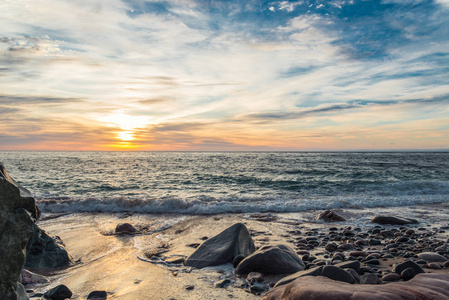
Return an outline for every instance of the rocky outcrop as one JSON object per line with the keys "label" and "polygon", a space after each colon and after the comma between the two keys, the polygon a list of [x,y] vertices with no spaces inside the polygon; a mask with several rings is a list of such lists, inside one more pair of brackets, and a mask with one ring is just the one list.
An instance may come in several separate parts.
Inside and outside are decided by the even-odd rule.
{"label": "rocky outcrop", "polygon": [[234,258],[241,254],[247,256],[255,251],[254,243],[245,225],[241,223],[236,223],[215,236],[207,240],[198,247],[195,252],[190,255],[185,261],[185,265],[197,268],[202,268],[210,266],[214,266],[233,262]]}
{"label": "rocky outcrop", "polygon": [[277,245],[268,245],[262,247],[239,263],[236,269],[236,274],[247,274],[251,272],[259,272],[265,275],[286,274],[291,274],[305,269],[305,265],[301,259],[290,246],[281,244]]}
{"label": "rocky outcrop", "polygon": [[414,224],[418,224],[418,221],[414,219],[407,218],[394,216],[388,216],[380,215],[372,218],[371,222],[383,225],[399,225]]}
{"label": "rocky outcrop", "polygon": [[411,280],[406,282],[398,282],[378,285],[364,284],[350,284],[319,276],[317,277],[309,276],[301,277],[286,285],[282,285],[275,288],[264,296],[261,300],[310,300],[308,299],[321,300],[337,299],[342,300],[375,300],[394,299],[447,300],[449,299],[449,275],[445,274],[419,274]]}
{"label": "rocky outcrop", "polygon": [[73,260],[66,250],[62,241],[59,237],[51,237],[43,230],[36,225],[34,225],[34,233],[32,241],[27,248],[25,267],[35,269],[52,269],[69,266]]}
{"label": "rocky outcrop", "polygon": [[25,250],[33,235],[33,225],[37,218],[37,213],[35,201],[30,192],[18,185],[8,174],[5,169],[4,165],[0,162],[0,299],[5,300],[28,299],[22,285],[18,283],[22,268],[25,261]]}

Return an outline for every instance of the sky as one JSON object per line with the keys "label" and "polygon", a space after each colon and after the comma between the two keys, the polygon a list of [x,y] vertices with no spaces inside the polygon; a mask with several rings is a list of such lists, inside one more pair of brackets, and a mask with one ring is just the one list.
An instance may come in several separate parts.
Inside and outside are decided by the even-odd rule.
{"label": "sky", "polygon": [[0,5],[0,150],[54,150],[235,151],[265,151],[449,149],[449,0],[389,0],[375,1],[353,0],[309,1],[218,1],[193,0],[153,1],[129,0],[1,0]]}

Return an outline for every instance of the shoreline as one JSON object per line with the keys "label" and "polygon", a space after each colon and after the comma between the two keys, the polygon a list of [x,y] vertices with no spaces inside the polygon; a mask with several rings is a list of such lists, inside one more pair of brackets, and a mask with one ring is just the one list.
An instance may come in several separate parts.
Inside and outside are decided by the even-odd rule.
{"label": "shoreline", "polygon": [[[422,228],[435,233],[434,237],[447,242],[449,235],[441,227],[449,229],[449,203],[414,206],[360,209],[343,209],[351,216],[347,221],[326,223],[314,219],[320,211],[314,210],[297,213],[286,213],[194,215],[169,214],[109,213],[75,213],[59,214],[43,213],[41,220],[36,223],[50,235],[61,237],[68,251],[77,263],[66,269],[56,271],[48,276],[51,284],[26,287],[36,293],[43,292],[59,284],[66,284],[73,292],[73,299],[85,299],[90,292],[96,290],[104,290],[108,292],[108,299],[260,299],[263,295],[255,295],[240,286],[245,285],[245,279],[234,275],[232,266],[226,265],[196,270],[174,263],[166,263],[187,256],[196,250],[190,244],[198,244],[236,223],[241,222],[248,228],[257,247],[273,243],[286,243],[297,251],[296,240],[307,232],[313,230],[317,233],[328,234],[330,228],[358,227],[364,233],[378,226],[385,228],[400,228],[401,226],[371,224],[370,218],[379,214],[398,215],[419,220],[419,224],[405,226],[409,228]],[[114,235],[115,225],[127,222],[138,228],[138,234],[120,236]],[[233,284],[225,288],[217,288],[213,284],[223,278],[232,278]],[[380,268],[389,268],[392,264],[401,260],[397,258],[380,261]],[[309,252],[321,259],[326,254],[322,247],[317,247]],[[434,270],[426,269],[426,272],[447,274],[447,269]],[[272,276],[265,279],[274,283],[283,276]],[[370,251],[378,251],[379,247],[366,247]]]}

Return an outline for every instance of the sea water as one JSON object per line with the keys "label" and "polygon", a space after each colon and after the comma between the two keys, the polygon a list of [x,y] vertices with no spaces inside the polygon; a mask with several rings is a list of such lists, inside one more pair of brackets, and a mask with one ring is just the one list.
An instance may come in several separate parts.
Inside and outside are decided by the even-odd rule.
{"label": "sea water", "polygon": [[36,152],[0,151],[0,158],[13,178],[33,193],[43,211],[50,212],[125,212],[201,214],[264,212],[297,212],[314,209],[348,208],[399,207],[411,205],[449,202],[449,152],[386,152],[366,153],[344,152],[177,152]]}

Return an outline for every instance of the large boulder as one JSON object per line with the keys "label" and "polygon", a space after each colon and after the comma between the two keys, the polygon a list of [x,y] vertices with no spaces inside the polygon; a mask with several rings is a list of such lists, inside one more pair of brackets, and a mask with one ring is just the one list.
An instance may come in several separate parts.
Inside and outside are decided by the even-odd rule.
{"label": "large boulder", "polygon": [[399,282],[384,284],[350,284],[332,280],[328,278],[320,276],[316,277],[310,276],[301,277],[286,285],[282,285],[275,288],[265,295],[261,300],[310,300],[308,299],[321,300],[337,299],[340,300],[382,300],[389,299],[394,300],[409,299],[432,300],[436,299],[443,300],[449,300],[449,275],[445,274],[419,274],[411,280],[406,282]]}
{"label": "large boulder", "polygon": [[287,274],[291,274],[305,269],[305,265],[301,259],[290,246],[282,244],[277,245],[267,245],[262,247],[239,263],[236,269],[236,274],[247,274],[251,272],[259,272],[265,275]]}
{"label": "large boulder", "polygon": [[198,247],[195,252],[190,255],[185,261],[185,265],[197,268],[202,268],[210,266],[214,266],[228,263],[232,263],[235,257],[241,254],[246,257],[255,251],[255,245],[245,225],[241,223],[236,223],[215,236],[207,240]]}
{"label": "large boulder", "polygon": [[8,174],[5,169],[3,163],[0,163],[0,299],[5,300],[28,299],[22,285],[18,282],[25,259],[25,250],[33,235],[33,226],[37,216],[35,201],[30,192],[17,184]]}
{"label": "large boulder", "polygon": [[43,230],[36,225],[34,225],[34,233],[32,241],[27,248],[27,251],[25,264],[25,268],[40,269],[52,269],[69,266],[72,262],[72,258],[66,250],[62,241],[59,237],[51,237]]}
{"label": "large boulder", "polygon": [[407,218],[395,216],[389,216],[379,215],[374,217],[373,217],[371,221],[378,224],[383,225],[399,225],[414,224],[418,224],[418,221],[414,219]]}
{"label": "large boulder", "polygon": [[449,260],[445,257],[437,253],[431,252],[423,252],[418,254],[418,258],[424,260],[428,262],[445,262]]}

